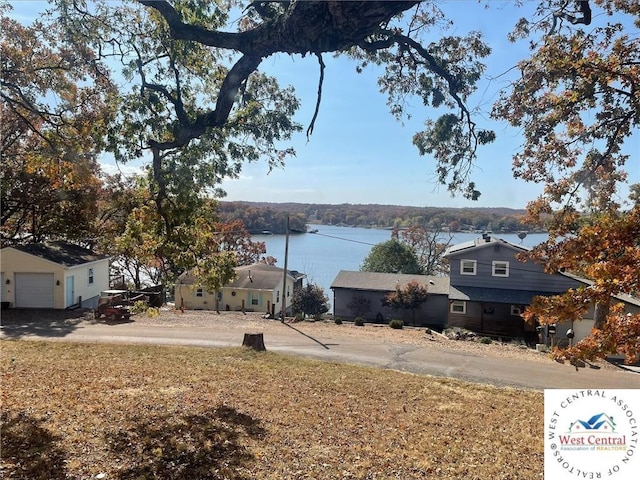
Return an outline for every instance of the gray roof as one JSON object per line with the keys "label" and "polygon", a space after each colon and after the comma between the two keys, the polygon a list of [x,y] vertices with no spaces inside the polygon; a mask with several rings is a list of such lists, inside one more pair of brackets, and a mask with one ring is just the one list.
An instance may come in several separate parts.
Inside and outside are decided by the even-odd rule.
{"label": "gray roof", "polygon": [[15,249],[50,261],[68,267],[72,267],[101,260],[108,259],[109,255],[99,255],[89,249],[63,241],[56,241],[47,243],[32,243],[14,246]]}
{"label": "gray roof", "polygon": [[449,300],[457,300],[481,302],[488,303],[496,303],[524,305],[529,305],[535,296],[547,296],[552,295],[548,292],[521,290],[461,286],[451,287],[449,293]]}
{"label": "gray roof", "polygon": [[492,246],[499,244],[520,252],[526,252],[531,250],[530,248],[522,245],[518,245],[496,237],[487,235],[485,236],[476,238],[476,239],[451,246],[446,250],[444,256],[446,257],[460,253],[464,251],[468,251],[473,249],[484,248],[488,246]]}
{"label": "gray roof", "polygon": [[[258,263],[247,266],[241,266],[234,269],[236,273],[236,278],[223,287],[228,288],[254,290],[274,290],[283,279],[285,269],[262,263]],[[195,279],[191,272],[186,272],[179,276],[179,283],[190,285],[195,284]],[[290,280],[295,281],[306,277],[306,275],[294,270],[288,270]]]}
{"label": "gray roof", "polygon": [[449,277],[403,274],[351,271],[341,270],[330,286],[331,289],[343,289],[390,292],[395,290],[397,286],[403,287],[410,281],[414,280],[426,286],[429,293],[436,294],[447,295],[449,291]]}
{"label": "gray roof", "polygon": [[[626,303],[634,305],[640,307],[640,298],[627,294],[619,294],[614,296],[614,298]],[[560,271],[559,274],[573,279],[584,284],[589,286],[595,284],[595,282],[591,280],[576,275],[569,272],[564,271]]]}

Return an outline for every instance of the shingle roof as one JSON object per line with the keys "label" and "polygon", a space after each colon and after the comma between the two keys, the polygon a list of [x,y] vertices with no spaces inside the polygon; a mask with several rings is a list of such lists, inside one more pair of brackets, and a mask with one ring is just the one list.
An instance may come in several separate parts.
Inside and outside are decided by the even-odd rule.
{"label": "shingle roof", "polygon": [[454,300],[473,301],[477,302],[496,303],[524,305],[529,305],[534,296],[549,296],[550,292],[489,288],[481,287],[451,286],[449,293],[449,299]]}
{"label": "shingle roof", "polygon": [[[640,307],[640,298],[631,295],[625,294],[618,294],[613,297],[623,302],[635,305]],[[562,270],[559,274],[573,279],[582,283],[586,285],[594,285],[595,282],[592,281],[583,277],[580,277],[569,272],[562,272]]]}
{"label": "shingle roof", "polygon": [[[274,290],[283,279],[284,269],[271,265],[260,263],[247,266],[235,267],[236,277],[234,280],[226,284],[224,288],[230,288],[256,290]],[[183,284],[190,285],[195,284],[195,279],[191,272],[186,272],[179,276],[179,282]],[[296,280],[306,277],[306,275],[294,270],[288,270],[289,276]]]}
{"label": "shingle roof", "polygon": [[[254,265],[237,267],[235,270],[237,275],[236,279],[224,287],[232,288],[256,290],[273,290],[283,280],[284,269],[271,265],[259,263]],[[295,279],[304,278],[305,275],[298,272],[289,270],[289,275]]]}
{"label": "shingle roof", "polygon": [[530,251],[530,248],[522,245],[514,244],[503,239],[487,235],[483,237],[479,237],[473,240],[450,246],[445,252],[444,256],[447,257],[461,252],[479,248],[483,248],[489,246],[493,246],[497,244],[502,245],[517,251]]}
{"label": "shingle roof", "polygon": [[449,291],[449,277],[428,276],[422,275],[398,274],[341,270],[330,286],[331,289],[348,289],[357,290],[380,291],[387,292],[395,290],[397,286],[403,287],[410,281],[414,280],[426,286],[429,293],[447,295]]}
{"label": "shingle roof", "polygon": [[89,249],[63,241],[57,241],[46,243],[33,243],[22,245],[14,246],[15,249],[50,261],[67,267],[71,267],[102,260],[109,258],[109,255],[99,255]]}

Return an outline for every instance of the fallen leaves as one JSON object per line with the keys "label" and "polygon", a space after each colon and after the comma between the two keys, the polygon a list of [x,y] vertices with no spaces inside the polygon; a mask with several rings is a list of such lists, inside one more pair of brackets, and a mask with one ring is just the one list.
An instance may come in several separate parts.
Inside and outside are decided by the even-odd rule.
{"label": "fallen leaves", "polygon": [[416,478],[539,478],[542,471],[542,398],[540,393],[511,390],[383,370],[313,361],[242,349],[212,349],[169,347],[94,345],[2,341],[1,363],[3,379],[2,448],[1,471],[6,478],[93,478],[102,473],[105,479],[155,478],[174,479],[314,479],[357,478],[361,479]]}

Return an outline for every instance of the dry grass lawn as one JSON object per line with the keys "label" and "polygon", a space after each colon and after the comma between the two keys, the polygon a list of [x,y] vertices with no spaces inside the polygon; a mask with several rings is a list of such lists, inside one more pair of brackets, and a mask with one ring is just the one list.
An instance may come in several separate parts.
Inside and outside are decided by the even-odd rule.
{"label": "dry grass lawn", "polygon": [[461,479],[542,479],[543,461],[542,393],[468,384],[458,381],[315,361],[242,349],[216,349],[146,346],[128,346],[20,341],[1,341],[2,408],[0,477],[8,479],[247,479],[403,479],[426,478]]}

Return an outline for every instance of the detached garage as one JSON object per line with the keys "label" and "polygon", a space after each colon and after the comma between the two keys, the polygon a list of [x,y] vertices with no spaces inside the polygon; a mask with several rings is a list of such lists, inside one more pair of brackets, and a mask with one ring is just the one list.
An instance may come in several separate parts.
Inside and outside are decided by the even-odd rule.
{"label": "detached garage", "polygon": [[44,244],[29,244],[3,248],[0,253],[1,280],[0,289],[3,306],[8,304],[15,308],[53,308],[60,309],[79,304],[86,308],[94,308],[101,291],[109,289],[109,257],[96,254],[91,250],[65,242],[53,242]]}

